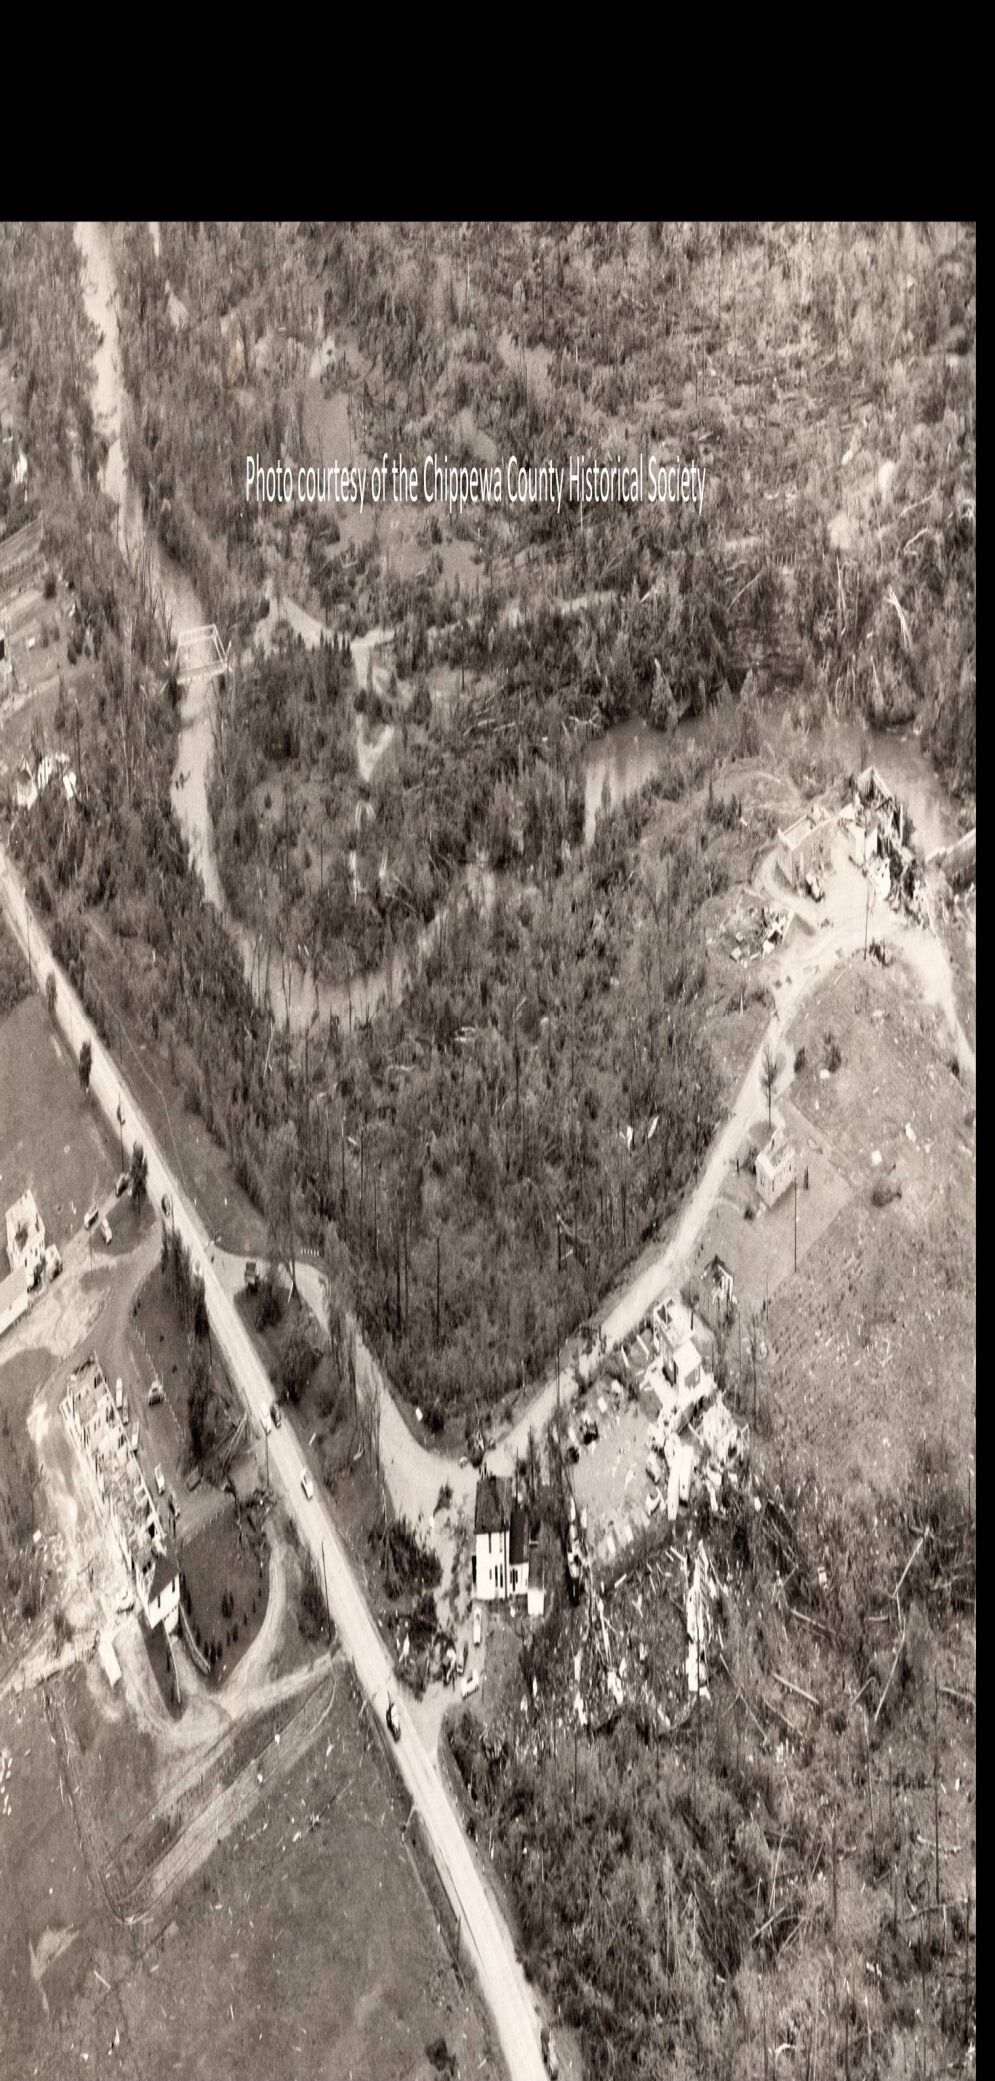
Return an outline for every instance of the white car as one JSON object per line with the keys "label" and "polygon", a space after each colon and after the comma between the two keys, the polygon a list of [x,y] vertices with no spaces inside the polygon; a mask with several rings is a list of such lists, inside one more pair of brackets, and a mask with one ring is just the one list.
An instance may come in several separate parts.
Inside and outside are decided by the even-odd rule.
{"label": "white car", "polygon": [[84,1225],[85,1229],[90,1230],[96,1223],[99,1217],[99,1209],[96,1205],[92,1205],[87,1211],[84,1217]]}
{"label": "white car", "polygon": [[313,1481],[308,1471],[306,1469],[301,1472],[301,1485],[305,1496],[308,1501],[312,1500],[314,1495],[314,1488]]}
{"label": "white car", "polygon": [[112,1231],[106,1217],[100,1222],[100,1231],[102,1239],[105,1245],[110,1245],[112,1241]]}
{"label": "white car", "polygon": [[476,1606],[473,1615],[473,1643],[475,1647],[481,1645],[482,1633],[482,1614],[479,1606]]}
{"label": "white car", "polygon": [[157,1492],[161,1497],[165,1492],[166,1486],[164,1474],[160,1463],[156,1465],[154,1472],[154,1476]]}
{"label": "white car", "polygon": [[475,1670],[463,1679],[460,1687],[461,1697],[465,1700],[480,1690],[480,1678],[478,1672]]}

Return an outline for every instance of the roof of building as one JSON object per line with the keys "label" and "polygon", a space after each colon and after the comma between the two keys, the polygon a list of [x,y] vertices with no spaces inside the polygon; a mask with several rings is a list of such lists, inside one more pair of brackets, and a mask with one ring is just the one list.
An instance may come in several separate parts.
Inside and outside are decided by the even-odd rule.
{"label": "roof of building", "polygon": [[475,1503],[474,1534],[499,1533],[508,1526],[511,1513],[511,1484],[509,1478],[483,1472],[478,1479]]}
{"label": "roof of building", "polygon": [[510,1528],[509,1562],[511,1566],[521,1566],[527,1557],[528,1545],[528,1516],[523,1506],[516,1500],[511,1508]]}
{"label": "roof of building", "polygon": [[40,1225],[40,1218],[35,1200],[30,1190],[26,1190],[6,1211],[6,1222],[8,1241],[22,1224],[29,1228],[34,1223]]}
{"label": "roof of building", "polygon": [[147,1594],[150,1601],[158,1597],[175,1579],[178,1572],[175,1557],[168,1553],[156,1552],[151,1578],[147,1585]]}

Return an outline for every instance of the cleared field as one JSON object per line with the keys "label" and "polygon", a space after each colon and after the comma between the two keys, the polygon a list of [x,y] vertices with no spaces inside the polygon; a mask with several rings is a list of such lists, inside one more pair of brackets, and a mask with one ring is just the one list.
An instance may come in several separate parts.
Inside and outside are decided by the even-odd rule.
{"label": "cleared field", "polygon": [[[949,1043],[895,969],[883,974],[870,962],[842,972],[809,1006],[791,1040],[806,1047],[807,1069],[794,1081],[793,1102],[811,1132],[825,1138],[854,1194],[789,1279],[783,1280],[769,1318],[768,1399],[775,1422],[832,1477],[846,1483],[901,1478],[919,1436],[945,1432],[966,1481],[974,1452],[976,1373],[976,1154],[973,1102],[949,1066]],[[825,1035],[833,1032],[843,1059],[835,1074],[823,1078]],[[873,1204],[874,1187],[901,1191],[888,1205]]]}
{"label": "cleared field", "polygon": [[75,1831],[71,1801],[39,1694],[0,1706],[0,1746],[12,1751],[11,1817],[0,1820],[3,1866],[13,1877],[0,1891],[0,2073],[4,2081],[29,2073],[50,2081],[72,2072],[112,2071],[129,2081],[159,2081],[157,2077],[243,2075],[254,2081],[307,2081],[307,2077],[377,2076],[379,2081],[432,2081],[426,2047],[443,2037],[463,2076],[497,2075],[484,2030],[451,1962],[401,1831],[407,1814],[357,1731],[355,1707],[342,1675],[332,1708],[307,1755],[271,1790],[175,1903],[167,1928],[156,1932],[139,1918],[130,1930],[114,1921],[94,1883]]}
{"label": "cleared field", "polygon": [[0,1201],[4,1207],[30,1188],[45,1224],[47,1238],[62,1246],[79,1227],[90,1204],[97,1200],[103,1205],[110,1201],[119,1164],[117,1146],[101,1128],[96,1108],[83,1098],[76,1071],[56,1033],[40,996],[35,992],[16,1007],[0,1025]]}

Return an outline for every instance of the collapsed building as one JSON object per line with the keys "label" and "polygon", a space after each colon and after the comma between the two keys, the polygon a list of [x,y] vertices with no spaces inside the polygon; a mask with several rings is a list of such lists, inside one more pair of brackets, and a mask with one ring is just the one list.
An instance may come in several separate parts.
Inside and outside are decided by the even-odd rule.
{"label": "collapsed building", "polygon": [[167,1632],[175,1631],[179,1616],[179,1571],[175,1554],[168,1542],[138,1458],[138,1422],[129,1426],[129,1409],[120,1380],[113,1393],[96,1358],[92,1355],[69,1377],[68,1391],[60,1407],[70,1436],[91,1479],[100,1516],[111,1531],[134,1583],[141,1607],[151,1630],[161,1623]]}
{"label": "collapsed building", "polygon": [[5,1219],[7,1253],[11,1272],[23,1271],[29,1291],[40,1280],[44,1269],[46,1250],[45,1228],[32,1193],[26,1190],[6,1212]]}
{"label": "collapsed building", "polygon": [[824,808],[806,810],[787,830],[778,829],[776,852],[778,869],[792,891],[814,882],[832,867],[833,818]]}
{"label": "collapsed building", "polygon": [[903,909],[919,923],[929,923],[927,891],[923,861],[912,849],[906,811],[873,764],[851,779],[851,801],[841,816],[851,860],[866,871],[874,872],[877,861],[882,865],[882,893],[895,909]]}

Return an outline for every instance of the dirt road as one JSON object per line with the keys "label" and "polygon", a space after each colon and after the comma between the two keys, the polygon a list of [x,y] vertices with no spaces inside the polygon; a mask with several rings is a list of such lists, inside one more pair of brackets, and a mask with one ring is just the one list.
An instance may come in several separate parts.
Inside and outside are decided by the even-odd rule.
{"label": "dirt road", "polygon": [[[474,1965],[509,2072],[522,2081],[542,2081],[538,2010],[504,1922],[448,1798],[435,1760],[422,1746],[402,1695],[396,1701],[402,1730],[396,1760],[410,1797],[418,1808],[439,1876],[461,1925],[463,1953]],[[92,1047],[91,1091],[109,1121],[116,1124],[119,1094],[134,1137],[143,1140],[148,1162],[148,1188],[154,1204],[166,1202],[172,1221],[202,1272],[212,1330],[233,1380],[237,1380],[251,1416],[259,1425],[272,1397],[267,1373],[211,1259],[207,1232],[179,1191],[141,1108],[88,1020],[74,989],[58,963],[5,853],[0,850],[0,899],[17,943],[28,953],[29,934],[36,975],[53,970],[58,986],[56,1018],[75,1051],[86,1036]],[[301,1489],[302,1461],[290,1426],[284,1426],[270,1438],[270,1472],[320,1570],[325,1556],[330,1604],[341,1641],[373,1711],[382,1715],[394,1690],[390,1661],[355,1582],[331,1515],[319,1493],[308,1500]]]}

